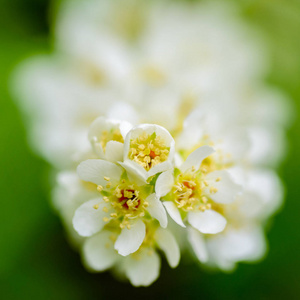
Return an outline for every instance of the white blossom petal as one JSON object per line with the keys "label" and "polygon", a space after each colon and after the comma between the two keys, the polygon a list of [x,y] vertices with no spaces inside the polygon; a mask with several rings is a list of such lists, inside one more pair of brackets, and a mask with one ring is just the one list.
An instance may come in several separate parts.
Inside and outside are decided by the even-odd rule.
{"label": "white blossom petal", "polygon": [[155,190],[156,194],[159,199],[167,194],[171,191],[172,187],[174,184],[174,179],[173,170],[171,170],[161,173],[157,179],[155,186]]}
{"label": "white blossom petal", "polygon": [[[140,186],[143,185],[147,184],[147,173],[145,170],[141,169],[139,169],[131,165],[130,163],[126,164],[122,162],[118,161],[118,165],[119,164],[126,170],[127,174],[129,180]],[[131,162],[134,163],[136,162]]]}
{"label": "white blossom petal", "polygon": [[121,161],[123,157],[123,153],[124,147],[123,143],[122,143],[115,141],[109,141],[106,145],[106,147],[105,156],[108,161],[114,162]]}
{"label": "white blossom petal", "polygon": [[136,257],[133,255],[125,259],[127,260],[125,266],[125,272],[131,283],[135,286],[148,286],[154,282],[158,278],[160,270],[160,266],[161,264],[159,255],[155,251],[150,254],[148,250],[152,249],[146,249],[140,253],[138,253]]}
{"label": "white blossom petal", "polygon": [[[169,170],[173,169],[174,165],[174,161],[169,158],[168,160],[158,164],[151,168],[148,172],[148,177],[153,176],[156,174]],[[169,156],[170,158],[170,153]],[[174,156],[173,154],[172,156]],[[171,151],[170,152],[171,154]]]}
{"label": "white blossom petal", "polygon": [[188,215],[188,220],[190,224],[201,232],[207,234],[215,234],[223,231],[225,227],[227,222],[225,218],[222,215],[215,211],[210,209],[203,212],[189,212]]}
{"label": "white blossom petal", "polygon": [[157,219],[159,222],[161,227],[166,228],[168,223],[167,215],[164,207],[162,203],[157,197],[155,193],[147,197],[146,202],[150,203],[147,209],[147,210],[153,218]]}
{"label": "white blossom petal", "polygon": [[168,213],[173,220],[179,225],[183,227],[186,227],[183,222],[179,211],[175,204],[171,201],[164,201],[163,204],[165,207]]}
{"label": "white blossom petal", "polygon": [[197,257],[200,262],[205,263],[208,261],[208,252],[203,235],[197,230],[191,227],[188,227],[188,239]]}
{"label": "white blossom petal", "polygon": [[[230,175],[227,171],[223,170],[221,171],[215,171],[207,175],[206,178],[209,184],[209,187],[204,190],[205,193],[208,193],[210,198],[214,201],[218,203],[227,204],[234,202],[236,199],[238,194],[241,190],[241,186],[235,183]],[[210,192],[211,187],[217,188],[217,192]]]}
{"label": "white blossom petal", "polygon": [[107,185],[107,181],[103,177],[109,177],[112,184],[117,183],[120,179],[123,172],[122,168],[114,163],[103,160],[97,159],[90,159],[81,163],[77,168],[77,172],[80,178],[85,181],[94,183],[98,185]]}
{"label": "white blossom petal", "polygon": [[104,231],[87,239],[83,246],[83,253],[85,261],[88,266],[94,270],[99,271],[103,271],[113,266],[119,258],[119,257],[113,246],[113,243],[110,237],[113,233],[105,230]]}
{"label": "white blossom petal", "polygon": [[163,250],[165,254],[169,264],[172,268],[176,268],[179,263],[180,259],[180,250],[178,245],[173,235],[168,230],[159,228],[156,232],[155,235],[156,241],[160,249]]}
{"label": "white blossom petal", "polygon": [[208,146],[204,146],[200,147],[191,153],[187,158],[185,162],[181,165],[180,169],[183,173],[192,168],[193,166],[197,170],[199,169],[201,165],[203,160],[215,152],[215,151],[212,147]]}
{"label": "white blossom petal", "polygon": [[[73,224],[74,228],[78,233],[79,235],[87,237],[92,235],[98,232],[102,229],[105,224],[103,218],[107,214],[102,210],[106,203],[100,198],[98,198],[89,201],[81,205],[75,212],[73,219]],[[97,204],[97,210],[95,207]]]}
{"label": "white blossom petal", "polygon": [[115,248],[121,256],[126,256],[137,251],[141,245],[145,237],[145,234],[146,230],[144,222],[140,220],[138,220],[133,224],[132,224],[130,229],[124,228],[121,232],[115,243]]}

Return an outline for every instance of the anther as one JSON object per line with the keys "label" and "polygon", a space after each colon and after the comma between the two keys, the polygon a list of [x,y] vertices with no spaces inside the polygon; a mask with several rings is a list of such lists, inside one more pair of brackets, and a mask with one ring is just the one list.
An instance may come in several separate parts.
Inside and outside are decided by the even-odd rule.
{"label": "anther", "polygon": [[97,188],[98,192],[101,192],[103,190],[103,186],[102,185],[98,185]]}

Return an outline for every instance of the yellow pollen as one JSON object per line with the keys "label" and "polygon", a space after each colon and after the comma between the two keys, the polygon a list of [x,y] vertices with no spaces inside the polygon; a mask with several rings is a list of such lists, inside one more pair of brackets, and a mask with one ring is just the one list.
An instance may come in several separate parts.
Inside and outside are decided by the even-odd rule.
{"label": "yellow pollen", "polygon": [[100,142],[100,143],[105,153],[107,143],[110,141],[115,141],[119,142],[124,143],[124,140],[119,129],[120,128],[114,128],[109,131],[105,130],[106,131],[102,131],[101,136],[96,139]]}
{"label": "yellow pollen", "polygon": [[106,222],[108,222],[110,219],[107,217],[103,217],[103,221]]}
{"label": "yellow pollen", "polygon": [[153,167],[158,164],[167,160],[169,155],[169,149],[162,138],[154,133],[150,135],[145,132],[142,135],[135,139],[131,140],[130,144],[130,148],[128,157],[139,164],[148,171]]}
{"label": "yellow pollen", "polygon": [[[175,183],[174,184],[173,189],[170,194],[177,207],[182,210],[186,212],[197,210],[204,211],[211,208],[211,204],[208,204],[209,200],[204,193],[209,184],[206,180],[203,180],[203,174],[200,172],[197,173],[193,172],[188,172],[186,173],[182,173],[178,175],[175,179]],[[218,192],[216,188],[213,187],[209,189],[214,192]]]}
{"label": "yellow pollen", "polygon": [[210,193],[214,194],[218,192],[218,189],[214,187],[210,187]]}
{"label": "yellow pollen", "polygon": [[116,235],[112,234],[109,238],[112,242],[115,242],[117,238]]}
{"label": "yellow pollen", "polygon": [[[144,202],[143,197],[139,196],[141,192],[138,187],[130,183],[126,181],[121,181],[119,185],[110,191],[108,195],[103,197],[103,200],[111,206],[103,208],[103,212],[110,212],[110,218],[112,218],[119,223],[120,228],[130,228],[131,222],[137,218],[143,218],[145,215],[145,210],[148,205],[148,202]],[[108,217],[107,220],[111,220]]]}
{"label": "yellow pollen", "polygon": [[98,192],[101,192],[103,190],[103,186],[99,185],[97,187]]}
{"label": "yellow pollen", "polygon": [[109,181],[110,181],[110,178],[105,176],[104,175],[104,180]]}
{"label": "yellow pollen", "polygon": [[97,205],[96,203],[93,207],[94,209],[98,209],[99,207],[98,203]]}
{"label": "yellow pollen", "polygon": [[218,177],[216,180],[216,182],[220,182],[221,181],[221,177]]}

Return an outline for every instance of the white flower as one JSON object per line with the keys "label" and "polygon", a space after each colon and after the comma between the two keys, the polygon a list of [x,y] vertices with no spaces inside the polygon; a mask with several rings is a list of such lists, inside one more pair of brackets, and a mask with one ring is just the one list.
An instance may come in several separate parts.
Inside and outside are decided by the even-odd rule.
{"label": "white flower", "polygon": [[161,126],[149,124],[143,124],[133,128],[127,135],[124,144],[124,164],[122,164],[130,174],[145,181],[150,177],[164,171],[172,169],[175,150],[175,143],[169,132]]}
{"label": "white flower", "polygon": [[228,205],[220,205],[223,213],[227,220],[227,224],[226,228],[223,232],[213,236],[204,235],[190,228],[188,232],[188,239],[198,259],[203,263],[207,263],[225,270],[230,270],[234,268],[237,262],[244,261],[255,261],[261,258],[265,254],[266,248],[266,244],[263,229],[263,222],[273,214],[278,208],[282,200],[282,188],[278,177],[271,170],[247,170],[237,167],[230,170],[230,174],[243,186],[242,192],[237,196],[237,200],[233,203]]}
{"label": "white flower", "polygon": [[162,204],[156,196],[150,185],[145,184],[141,186],[129,180],[126,175],[123,168],[113,163],[104,160],[96,159],[92,159],[82,162],[78,167],[78,174],[81,179],[85,181],[94,183],[96,188],[102,195],[83,204],[76,211],[73,220],[73,224],[76,231],[83,236],[90,236],[102,230],[106,224],[111,224],[116,226],[121,231],[115,243],[115,248],[119,254],[125,256],[138,250],[145,237],[145,220],[152,216],[158,220],[164,229],[167,225],[167,218],[165,210]]}
{"label": "white flower", "polygon": [[252,261],[256,261],[264,255],[267,247],[266,246],[265,236],[261,227],[255,224],[249,225],[239,228],[234,227],[236,226],[227,226],[227,229],[222,233],[208,237],[193,229],[194,228],[189,228],[188,233],[188,239],[194,251],[196,256],[200,262],[208,264],[212,266],[217,267],[226,271],[234,269],[237,262],[246,261],[250,262]]}
{"label": "white flower", "polygon": [[94,271],[103,271],[113,267],[115,267],[127,277],[134,286],[147,286],[153,283],[158,278],[160,270],[160,258],[157,252],[158,249],[162,250],[165,254],[168,262],[171,267],[174,268],[178,265],[180,258],[180,251],[176,241],[171,232],[166,229],[158,228],[151,223],[147,224],[147,234],[139,250],[132,254],[125,257],[120,256],[114,248],[114,241],[118,238],[118,234],[111,230],[104,230],[101,232],[88,238],[84,244],[83,249],[84,260],[87,266]]}
{"label": "white flower", "polygon": [[109,161],[115,162],[123,160],[124,144],[123,146],[124,140],[132,125],[125,121],[121,122],[116,120],[99,117],[92,124],[89,131],[89,139],[95,151],[100,158],[105,159]]}
{"label": "white flower", "polygon": [[224,170],[217,170],[212,172],[208,172],[205,165],[209,162],[209,156],[214,153],[214,149],[208,146],[203,146],[191,153],[186,160],[175,173],[168,171],[161,174],[157,179],[155,188],[158,196],[165,200],[163,203],[169,214],[178,225],[185,226],[182,220],[182,215],[187,218],[188,222],[195,228],[204,233],[215,234],[224,230],[227,222],[223,215],[218,210],[218,204],[228,204],[234,202],[240,190],[240,186],[233,182],[229,173]]}
{"label": "white flower", "polygon": [[[248,155],[248,150],[250,146],[250,138],[248,133],[248,129],[244,125],[238,126],[234,120],[236,112],[229,111],[221,105],[217,105],[214,103],[204,103],[193,110],[184,121],[183,131],[176,137],[176,147],[183,158],[186,158],[190,154],[192,150],[196,149],[203,145],[213,146],[216,151],[213,155],[213,159],[218,166],[222,166],[228,168],[237,164],[242,164],[246,162]],[[210,165],[209,169],[216,168],[217,166]]]}

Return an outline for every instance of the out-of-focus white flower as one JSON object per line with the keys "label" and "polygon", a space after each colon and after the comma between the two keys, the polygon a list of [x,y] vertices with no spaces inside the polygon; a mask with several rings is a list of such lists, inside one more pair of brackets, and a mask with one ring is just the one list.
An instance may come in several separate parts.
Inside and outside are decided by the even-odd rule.
{"label": "out-of-focus white flower", "polygon": [[185,226],[182,220],[182,216],[187,218],[188,222],[202,233],[215,234],[224,230],[227,221],[218,211],[218,204],[228,204],[235,201],[240,190],[239,186],[233,182],[228,172],[224,170],[215,170],[211,172],[206,166],[208,161],[210,160],[209,156],[214,153],[214,149],[208,146],[204,146],[199,148],[190,154],[184,163],[180,166],[178,171],[175,170],[175,175],[172,170],[164,173],[158,177],[155,188],[158,196],[165,200],[163,203],[169,214],[178,225]]}
{"label": "out-of-focus white flower", "polygon": [[122,106],[123,114],[118,113],[116,107],[118,98],[114,89],[101,88],[91,86],[85,82],[80,73],[75,72],[68,67],[62,60],[57,60],[44,57],[26,62],[20,69],[15,79],[15,83],[17,87],[15,91],[22,100],[21,104],[26,114],[30,116],[30,138],[34,147],[48,160],[59,169],[72,166],[78,160],[75,154],[87,152],[90,146],[87,136],[88,129],[91,123],[100,115],[132,122],[133,124],[139,121],[134,110],[129,104],[123,103],[117,106]]}
{"label": "out-of-focus white flower", "polygon": [[165,254],[168,262],[171,267],[174,268],[178,265],[180,258],[180,251],[175,239],[171,233],[171,232],[166,229],[159,228],[151,223],[147,223],[146,237],[138,251],[125,257],[120,256],[114,248],[114,244],[118,237],[118,233],[112,230],[106,229],[99,233],[88,238],[84,243],[83,250],[84,259],[88,267],[96,271],[103,271],[116,266],[118,270],[125,274],[134,286],[147,286],[153,283],[158,278],[160,270],[160,258],[157,252],[158,249],[162,250]]}
{"label": "out-of-focus white flower", "polygon": [[263,222],[275,212],[281,204],[283,190],[279,179],[274,172],[267,170],[256,170],[246,171],[240,168],[235,168],[229,171],[233,177],[244,187],[234,203],[227,205],[220,205],[220,209],[227,220],[227,224],[226,228],[222,233],[212,236],[202,234],[192,229],[188,230],[188,239],[198,259],[203,263],[207,263],[225,270],[231,270],[235,267],[237,262],[244,261],[256,261],[262,258],[265,253],[267,248],[264,233],[262,227]]}

